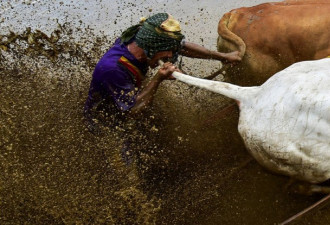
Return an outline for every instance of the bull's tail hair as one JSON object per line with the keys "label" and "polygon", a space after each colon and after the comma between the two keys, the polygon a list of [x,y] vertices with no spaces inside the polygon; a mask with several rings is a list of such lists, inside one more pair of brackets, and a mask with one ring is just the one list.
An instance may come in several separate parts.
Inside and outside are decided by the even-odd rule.
{"label": "bull's tail hair", "polygon": [[218,23],[218,33],[220,37],[234,44],[238,49],[240,57],[241,57],[242,59],[245,54],[246,49],[246,45],[244,41],[237,35],[230,30],[229,29],[228,27],[232,13],[232,10],[231,12],[225,13]]}

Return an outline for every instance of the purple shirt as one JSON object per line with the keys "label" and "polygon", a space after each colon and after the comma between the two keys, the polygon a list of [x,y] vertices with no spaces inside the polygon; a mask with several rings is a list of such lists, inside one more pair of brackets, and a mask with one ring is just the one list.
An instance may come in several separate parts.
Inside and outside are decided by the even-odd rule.
{"label": "purple shirt", "polygon": [[117,39],[112,48],[106,52],[97,64],[93,73],[87,100],[85,104],[84,111],[86,116],[92,119],[92,111],[102,111],[106,114],[122,115],[134,106],[136,102],[136,97],[140,89],[141,81],[146,74],[148,67],[146,63],[139,62],[128,50],[125,44],[120,44],[121,40]]}

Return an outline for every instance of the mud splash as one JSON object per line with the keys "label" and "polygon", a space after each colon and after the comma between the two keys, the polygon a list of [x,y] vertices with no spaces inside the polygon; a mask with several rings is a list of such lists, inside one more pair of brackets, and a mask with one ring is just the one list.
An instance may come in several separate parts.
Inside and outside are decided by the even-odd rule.
{"label": "mud splash", "polygon": [[[147,152],[139,163],[127,167],[122,160],[120,154],[121,145],[120,132],[104,129],[103,135],[95,136],[86,129],[82,114],[83,105],[86,98],[92,72],[97,61],[111,45],[114,40],[104,35],[95,35],[93,30],[73,28],[69,23],[61,24],[48,36],[42,31],[27,29],[21,33],[9,33],[0,37],[0,125],[0,171],[0,224],[19,224],[23,223],[40,224],[272,224],[282,221],[315,201],[318,197],[303,197],[290,194],[282,188],[287,182],[286,178],[276,176],[264,171],[255,161],[251,161],[237,132],[237,124],[238,112],[234,110],[222,117],[217,112],[231,101],[218,95],[177,83],[166,81],[158,91],[153,110],[140,122],[148,131],[148,137],[143,137],[136,144],[139,149],[150,149],[151,145],[155,152]],[[315,218],[308,219],[301,224],[308,224],[313,221],[327,222],[329,218],[320,212]],[[194,68],[204,69],[198,64],[193,67],[183,68],[190,74],[198,74]],[[79,40],[72,37],[78,33]]]}
{"label": "mud splash", "polygon": [[[196,114],[203,115],[203,110],[193,102],[206,93],[178,84],[165,83],[158,93],[154,109],[139,124],[149,130],[148,137],[139,137],[139,142],[135,143],[137,149],[141,149],[142,160],[128,168],[122,160],[120,154],[121,145],[120,130],[114,132],[105,128],[100,136],[95,136],[86,129],[82,112],[94,66],[114,40],[104,36],[96,36],[92,30],[72,28],[69,23],[60,25],[48,36],[41,31],[28,28],[22,33],[10,33],[0,37],[0,68],[1,76],[0,91],[1,157],[0,194],[1,222],[23,223],[27,221],[36,224],[54,223],[59,224],[101,224],[153,224],[170,221],[175,223],[180,217],[181,206],[177,206],[177,196],[174,192],[193,175],[195,160],[201,153],[199,147],[192,151],[189,144],[191,135],[196,136],[197,132],[185,132],[191,128],[198,129],[199,124],[191,123]],[[172,207],[179,209],[179,213],[171,219]],[[200,107],[211,108],[209,102],[203,103]],[[79,32],[79,41],[73,38]],[[151,145],[154,150],[145,152]]]}
{"label": "mud splash", "polygon": [[1,107],[0,111],[1,135],[0,139],[1,153],[0,199],[1,217],[2,222],[17,224],[27,222],[34,224],[86,224],[90,223],[123,224],[154,224],[160,205],[160,200],[154,196],[149,197],[143,189],[135,168],[127,168],[121,159],[119,154],[120,142],[112,132],[108,131],[102,136],[94,136],[86,130],[82,115],[82,109],[86,96],[93,68],[98,59],[110,45],[111,41],[104,37],[96,37],[89,32],[82,35],[79,43],[73,41],[71,37],[73,30],[65,23],[49,36],[40,31],[28,29],[21,34],[11,33],[0,38],[1,53],[0,70],[1,71],[0,94]]}

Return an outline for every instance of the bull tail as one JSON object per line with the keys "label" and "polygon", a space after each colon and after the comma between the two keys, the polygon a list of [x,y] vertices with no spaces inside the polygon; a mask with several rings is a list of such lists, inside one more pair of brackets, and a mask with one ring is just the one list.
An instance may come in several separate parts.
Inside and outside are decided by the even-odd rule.
{"label": "bull tail", "polygon": [[243,87],[223,82],[208,80],[194,77],[180,73],[175,71],[172,75],[178,80],[185,83],[205,89],[225,96],[235,100],[238,102],[245,102],[252,98],[258,90],[258,87]]}
{"label": "bull tail", "polygon": [[242,59],[245,54],[246,49],[246,45],[244,41],[237,35],[231,31],[228,27],[231,18],[232,12],[227,12],[229,13],[225,13],[218,23],[218,33],[220,37],[235,45],[238,49],[240,57],[241,57]]}

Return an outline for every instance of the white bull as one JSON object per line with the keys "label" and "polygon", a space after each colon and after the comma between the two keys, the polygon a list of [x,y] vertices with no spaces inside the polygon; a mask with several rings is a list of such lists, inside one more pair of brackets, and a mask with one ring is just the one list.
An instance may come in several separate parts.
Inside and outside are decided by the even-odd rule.
{"label": "white bull", "polygon": [[272,76],[262,86],[248,87],[242,87],[223,82],[219,82],[196,78],[176,72],[172,75],[177,79],[188,84],[196,86],[224,95],[237,101],[240,109],[239,123],[238,128],[248,150],[260,164],[274,172],[312,183],[318,183],[330,179],[330,58],[313,61],[307,61],[296,63]]}

